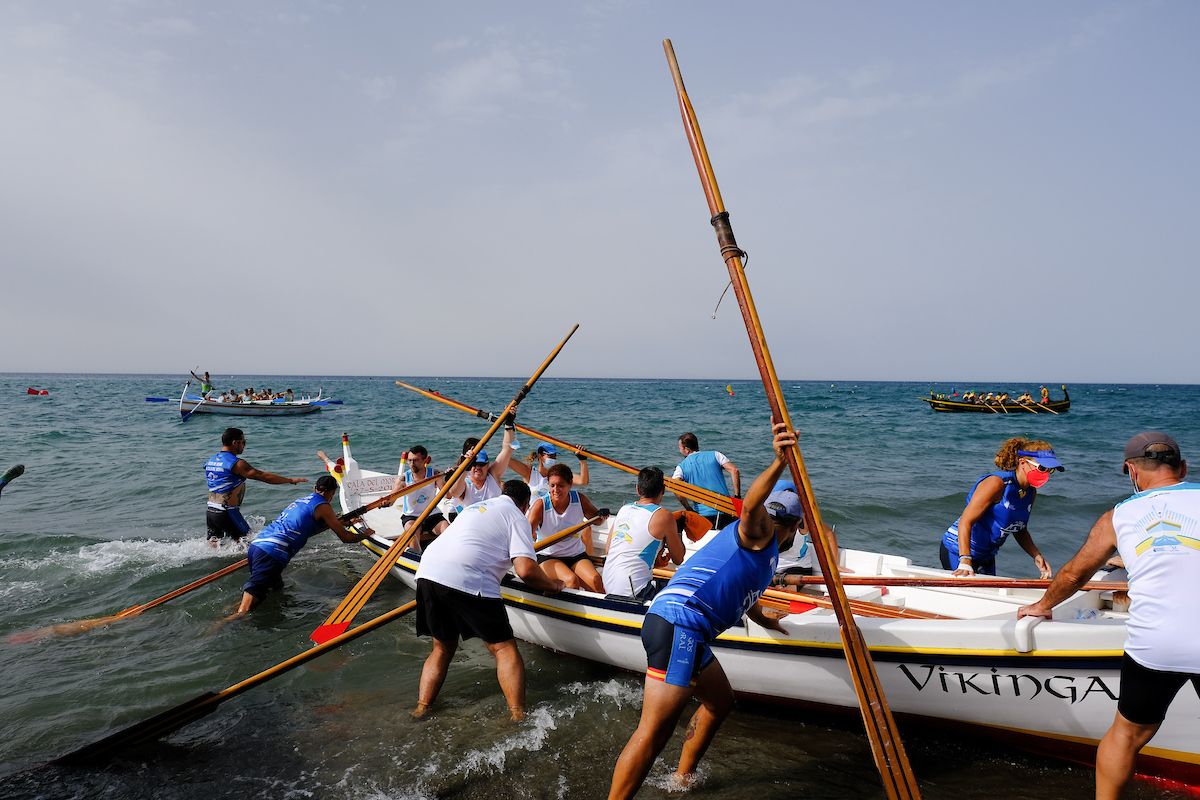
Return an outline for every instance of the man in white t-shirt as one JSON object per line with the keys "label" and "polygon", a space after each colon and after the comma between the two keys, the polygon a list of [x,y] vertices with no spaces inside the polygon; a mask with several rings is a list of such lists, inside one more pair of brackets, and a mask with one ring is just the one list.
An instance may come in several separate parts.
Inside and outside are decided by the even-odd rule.
{"label": "man in white t-shirt", "polygon": [[1115,800],[1132,773],[1136,755],[1158,731],[1176,694],[1188,681],[1200,695],[1200,619],[1194,606],[1195,588],[1200,582],[1200,484],[1183,482],[1188,471],[1177,441],[1163,432],[1143,432],[1130,439],[1124,451],[1124,469],[1136,493],[1099,518],[1081,549],[1059,572],[1041,600],[1018,610],[1018,615],[1051,618],[1054,607],[1073,594],[1118,549],[1128,573],[1130,607],[1120,682],[1120,696],[1114,721],[1099,744],[1096,757],[1096,800]]}
{"label": "man in white t-shirt", "polygon": [[481,638],[497,661],[497,677],[514,721],[524,718],[525,692],[525,669],[500,593],[500,582],[511,566],[519,578],[533,588],[551,592],[563,591],[563,581],[547,577],[536,561],[530,523],[526,517],[531,493],[525,481],[513,480],[505,482],[500,496],[465,507],[445,531],[425,549],[417,574],[416,633],[433,637],[433,647],[420,676],[418,703],[411,715],[422,718],[436,698],[460,639]]}

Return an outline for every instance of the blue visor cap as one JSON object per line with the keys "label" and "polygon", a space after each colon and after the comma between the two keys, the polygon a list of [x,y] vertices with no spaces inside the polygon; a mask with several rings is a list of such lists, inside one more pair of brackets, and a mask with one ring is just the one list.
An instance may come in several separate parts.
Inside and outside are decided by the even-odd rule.
{"label": "blue visor cap", "polygon": [[557,455],[557,449],[553,444],[543,443],[537,447],[537,451],[548,455],[555,456]]}
{"label": "blue visor cap", "polygon": [[771,492],[764,506],[772,518],[789,517],[799,519],[803,518],[803,512],[798,495],[793,490]]}
{"label": "blue visor cap", "polygon": [[772,490],[773,493],[776,492],[786,491],[797,492],[795,483],[790,480],[778,480],[775,484]]}
{"label": "blue visor cap", "polygon": [[480,451],[474,460],[473,464],[478,465],[489,464],[489,457],[486,451]]}
{"label": "blue visor cap", "polygon": [[1046,450],[1032,451],[1018,450],[1017,455],[1030,458],[1040,465],[1050,470],[1055,470],[1061,472],[1065,471],[1065,468],[1057,458],[1053,450]]}

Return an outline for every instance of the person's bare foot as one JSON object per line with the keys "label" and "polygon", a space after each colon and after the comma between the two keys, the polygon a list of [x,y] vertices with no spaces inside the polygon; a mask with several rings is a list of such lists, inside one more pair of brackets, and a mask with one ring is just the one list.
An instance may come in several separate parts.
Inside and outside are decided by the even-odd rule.
{"label": "person's bare foot", "polygon": [[671,775],[669,791],[674,792],[685,792],[690,790],[697,778],[696,773],[680,773],[676,772]]}
{"label": "person's bare foot", "polygon": [[421,719],[427,715],[430,706],[426,703],[418,702],[415,707],[410,713],[410,714],[413,719]]}
{"label": "person's bare foot", "polygon": [[510,719],[515,722],[522,722],[526,717],[526,712],[524,708],[519,706],[509,706],[510,715]]}

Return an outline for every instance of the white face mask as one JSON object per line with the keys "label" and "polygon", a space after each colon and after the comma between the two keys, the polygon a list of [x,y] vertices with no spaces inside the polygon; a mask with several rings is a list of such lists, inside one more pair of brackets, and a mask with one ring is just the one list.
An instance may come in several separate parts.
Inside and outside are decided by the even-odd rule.
{"label": "white face mask", "polygon": [[558,463],[554,457],[548,455],[543,457],[543,461],[542,462],[544,466],[549,467],[554,465]]}

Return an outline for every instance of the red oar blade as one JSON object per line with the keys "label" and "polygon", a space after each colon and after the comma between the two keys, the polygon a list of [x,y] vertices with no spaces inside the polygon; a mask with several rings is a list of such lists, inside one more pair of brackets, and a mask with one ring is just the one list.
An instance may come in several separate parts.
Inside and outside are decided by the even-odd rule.
{"label": "red oar blade", "polygon": [[313,631],[310,637],[313,642],[317,644],[322,644],[344,633],[350,627],[350,621],[333,623],[326,623],[321,625]]}

